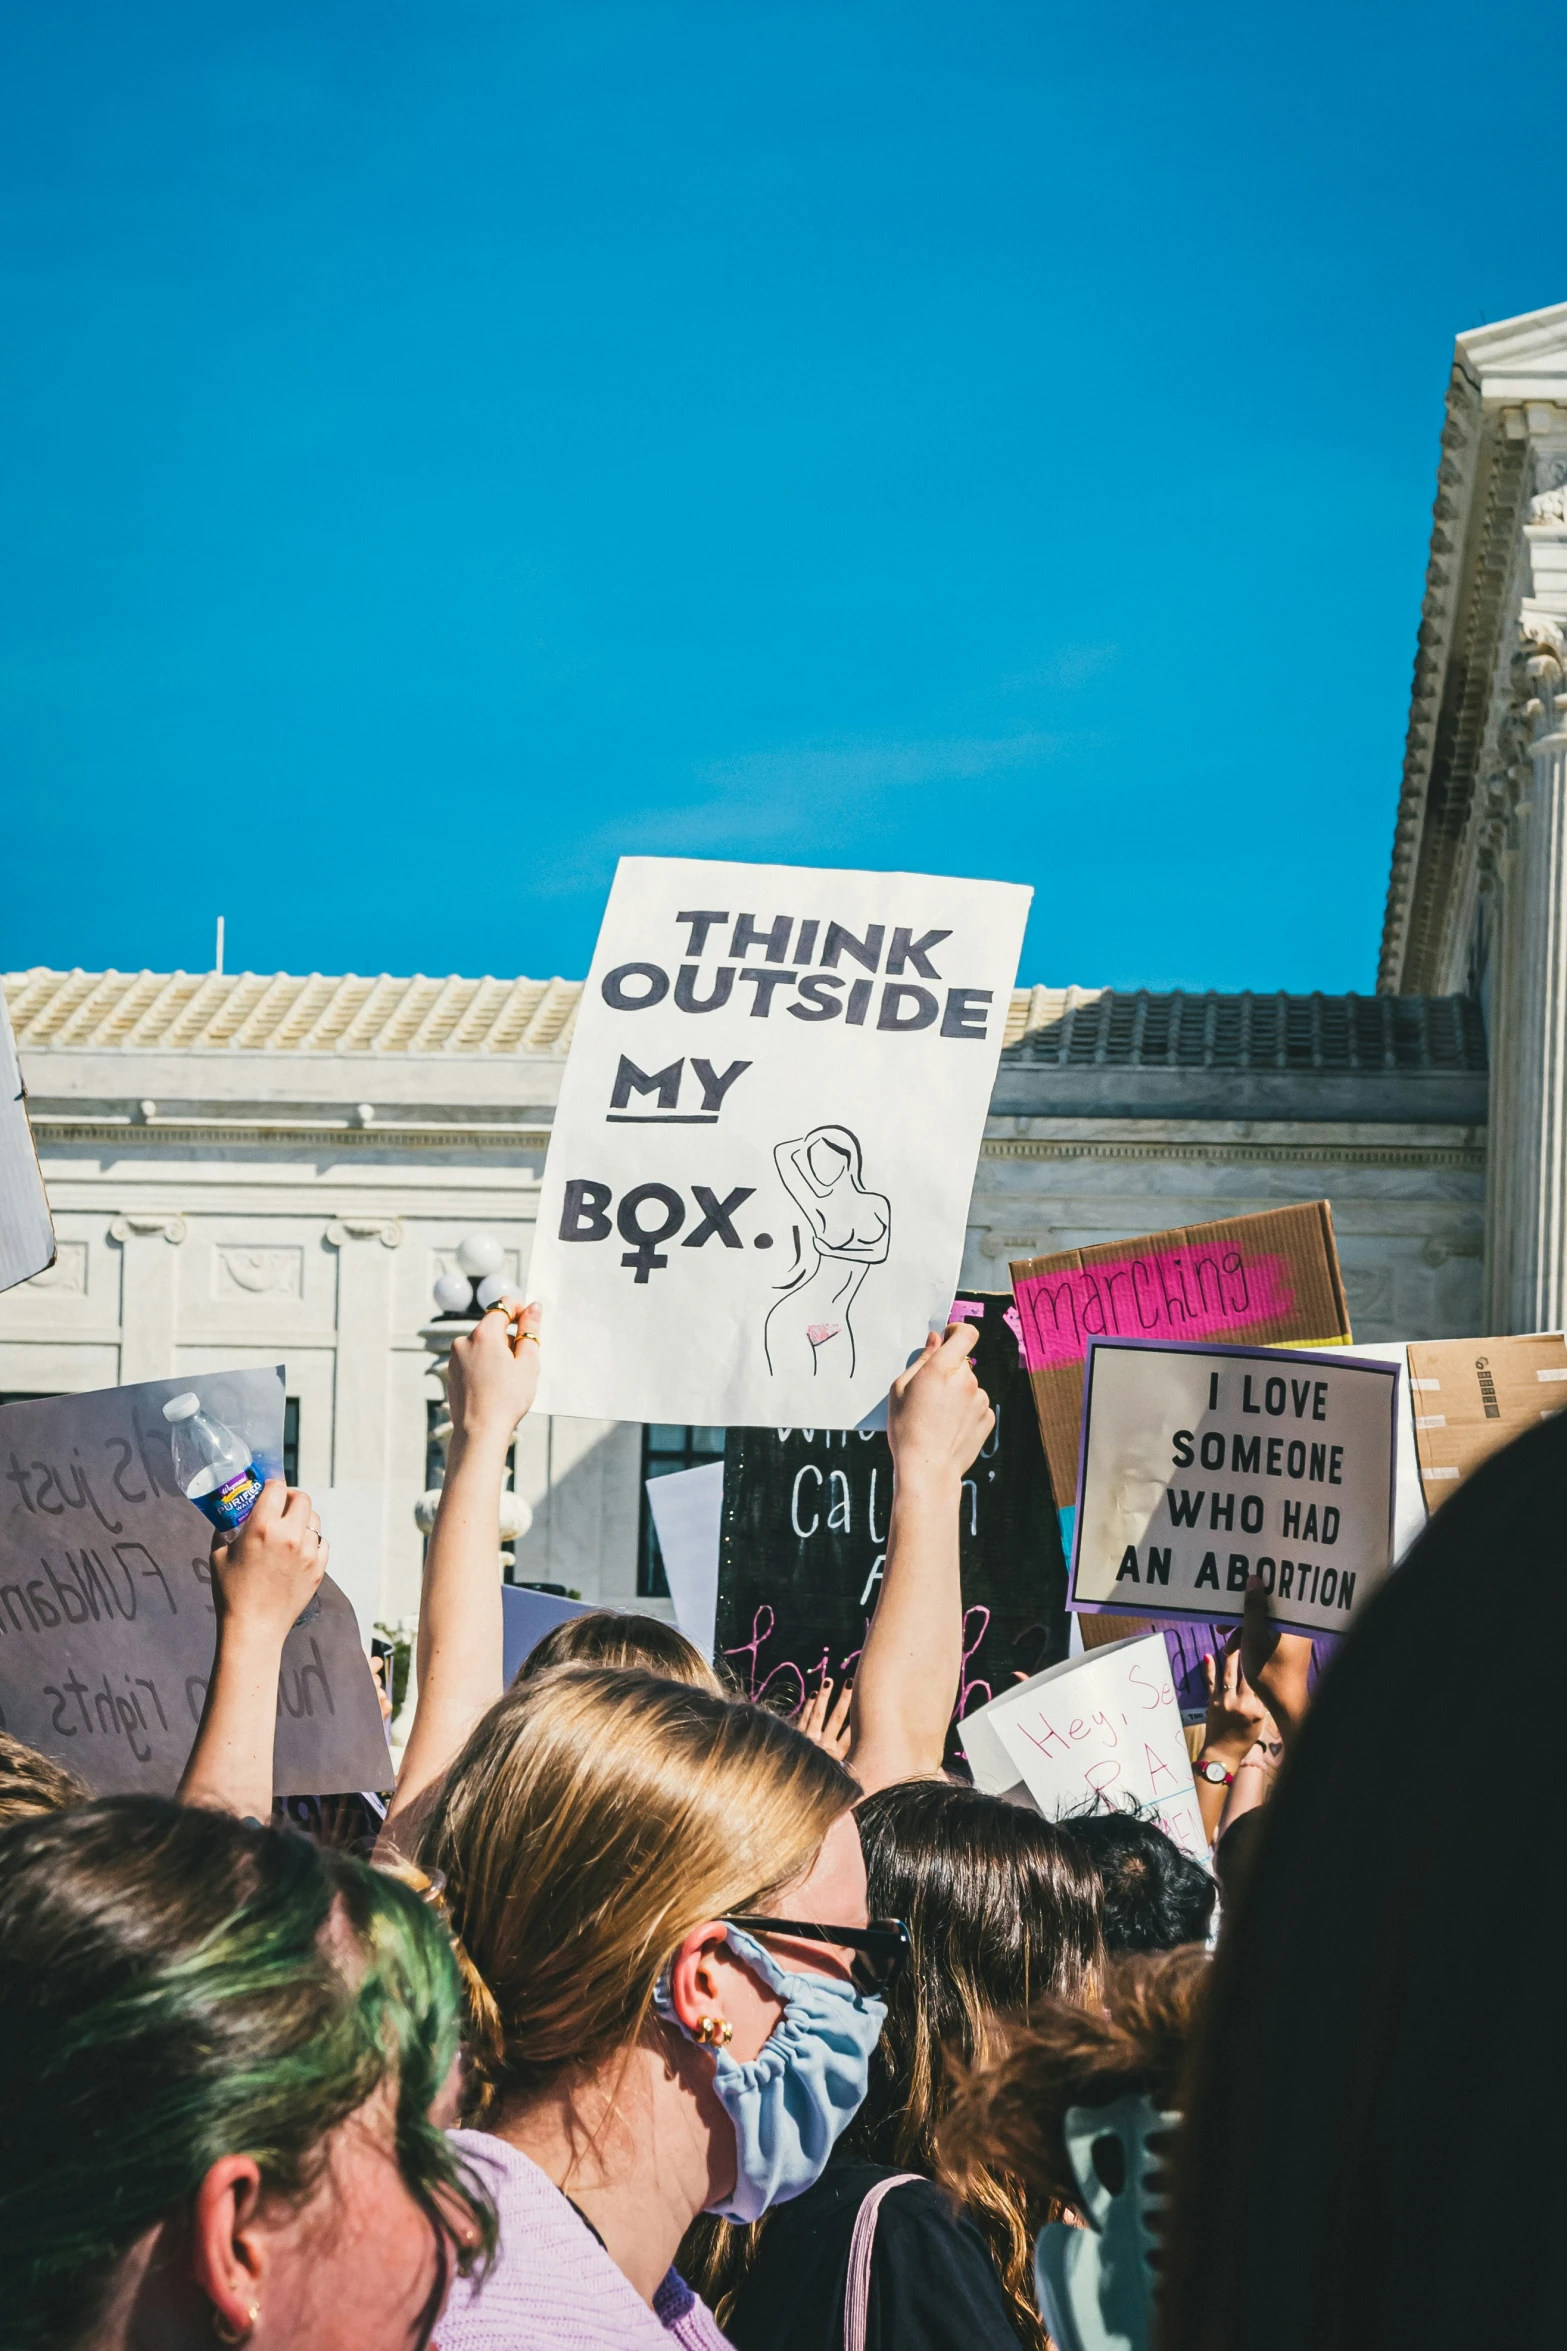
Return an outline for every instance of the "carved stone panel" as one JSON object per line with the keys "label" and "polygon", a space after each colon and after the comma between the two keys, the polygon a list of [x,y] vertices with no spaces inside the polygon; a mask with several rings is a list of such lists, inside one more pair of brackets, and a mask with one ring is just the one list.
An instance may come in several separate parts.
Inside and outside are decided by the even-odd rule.
{"label": "carved stone panel", "polygon": [[1344,1264],[1342,1271],[1351,1324],[1358,1340],[1362,1323],[1385,1324],[1394,1312],[1394,1292],[1393,1273],[1389,1267],[1373,1267]]}
{"label": "carved stone panel", "polygon": [[221,1298],[301,1298],[303,1290],[303,1250],[297,1246],[250,1246],[230,1244],[219,1246],[215,1252],[215,1295]]}
{"label": "carved stone panel", "polygon": [[56,1293],[85,1294],[87,1287],[88,1259],[87,1243],[79,1241],[60,1241],[57,1245],[57,1255],[54,1264],[31,1278],[24,1286],[31,1291],[48,1290]]}

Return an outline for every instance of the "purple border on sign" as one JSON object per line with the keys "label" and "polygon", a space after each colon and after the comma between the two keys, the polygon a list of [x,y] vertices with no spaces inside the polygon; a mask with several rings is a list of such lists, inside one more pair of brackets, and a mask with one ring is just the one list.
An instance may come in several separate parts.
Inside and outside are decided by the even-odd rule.
{"label": "purple border on sign", "polygon": [[[1146,1605],[1123,1602],[1091,1601],[1077,1597],[1076,1588],[1084,1515],[1082,1505],[1092,1403],[1094,1356],[1099,1349],[1181,1355],[1230,1356],[1268,1364],[1293,1361],[1322,1368],[1323,1351],[1095,1336],[1089,1340],[1084,1363],[1083,1412],[1077,1473],[1077,1502],[1066,1607],[1073,1613],[1110,1613],[1150,1619]],[[1336,1355],[1331,1359],[1338,1369],[1382,1374],[1394,1382],[1390,1418],[1390,1453],[1388,1491],[1388,1546],[1389,1572],[1393,1563],[1398,1437],[1399,1365]],[[1189,1611],[1161,1601],[1159,1619],[1171,1623],[1241,1621],[1241,1612],[1215,1612],[1211,1605]],[[1329,1629],[1302,1622],[1292,1616],[1274,1613],[1271,1619],[1280,1629],[1299,1632],[1315,1639],[1330,1638]]]}

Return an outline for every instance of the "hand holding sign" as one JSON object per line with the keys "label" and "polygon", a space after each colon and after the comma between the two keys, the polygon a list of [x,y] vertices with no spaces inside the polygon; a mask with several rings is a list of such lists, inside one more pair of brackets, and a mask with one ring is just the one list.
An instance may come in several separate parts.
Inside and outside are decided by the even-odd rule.
{"label": "hand holding sign", "polygon": [[931,1331],[916,1362],[892,1383],[888,1403],[888,1436],[899,1490],[926,1481],[955,1487],[975,1460],[996,1423],[989,1399],[979,1385],[970,1359],[979,1336],[974,1324],[966,1320],[948,1326],[945,1333]]}
{"label": "hand holding sign", "polygon": [[[455,1443],[492,1439],[508,1450],[518,1425],[532,1407],[540,1378],[542,1307],[505,1296],[483,1312],[471,1331],[452,1340],[446,1389]],[[511,1337],[511,1323],[517,1323],[516,1338]]]}

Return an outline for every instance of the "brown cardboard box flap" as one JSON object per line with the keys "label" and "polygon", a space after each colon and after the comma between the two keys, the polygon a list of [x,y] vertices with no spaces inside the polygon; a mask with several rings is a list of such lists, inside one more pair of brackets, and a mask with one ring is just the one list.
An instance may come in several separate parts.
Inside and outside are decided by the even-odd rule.
{"label": "brown cardboard box flap", "polygon": [[1097,1336],[1251,1344],[1349,1344],[1352,1336],[1328,1202],[1323,1200],[1012,1263],[1020,1346],[1028,1367],[1057,1503],[1076,1495],[1084,1358],[1089,1340]]}
{"label": "brown cardboard box flap", "polygon": [[1567,1406],[1567,1341],[1557,1332],[1484,1338],[1410,1342],[1408,1350],[1417,1453],[1427,1510],[1435,1511],[1476,1467],[1532,1425]]}

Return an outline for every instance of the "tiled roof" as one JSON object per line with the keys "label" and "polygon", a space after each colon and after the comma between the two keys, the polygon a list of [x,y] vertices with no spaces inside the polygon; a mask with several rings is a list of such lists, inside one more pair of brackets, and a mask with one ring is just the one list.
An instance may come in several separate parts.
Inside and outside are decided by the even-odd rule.
{"label": "tiled roof", "polygon": [[61,972],[41,968],[5,976],[3,984],[19,1049],[90,1049],[453,1054],[565,1054],[581,982],[494,979],[177,973]]}
{"label": "tiled roof", "polygon": [[1182,993],[1034,989],[1007,1059],[1022,1066],[1278,1070],[1483,1072],[1488,1064],[1480,1005],[1468,997]]}
{"label": "tiled roof", "polygon": [[[565,1056],[583,983],[516,979],[55,971],[40,968],[4,976],[3,986],[20,1050],[95,1049]],[[1478,1006],[1466,998],[1115,993],[1109,990],[1036,988],[1013,991],[1005,1033],[1010,1060],[1032,1066],[1070,1066],[1485,1070],[1485,1040]]]}

